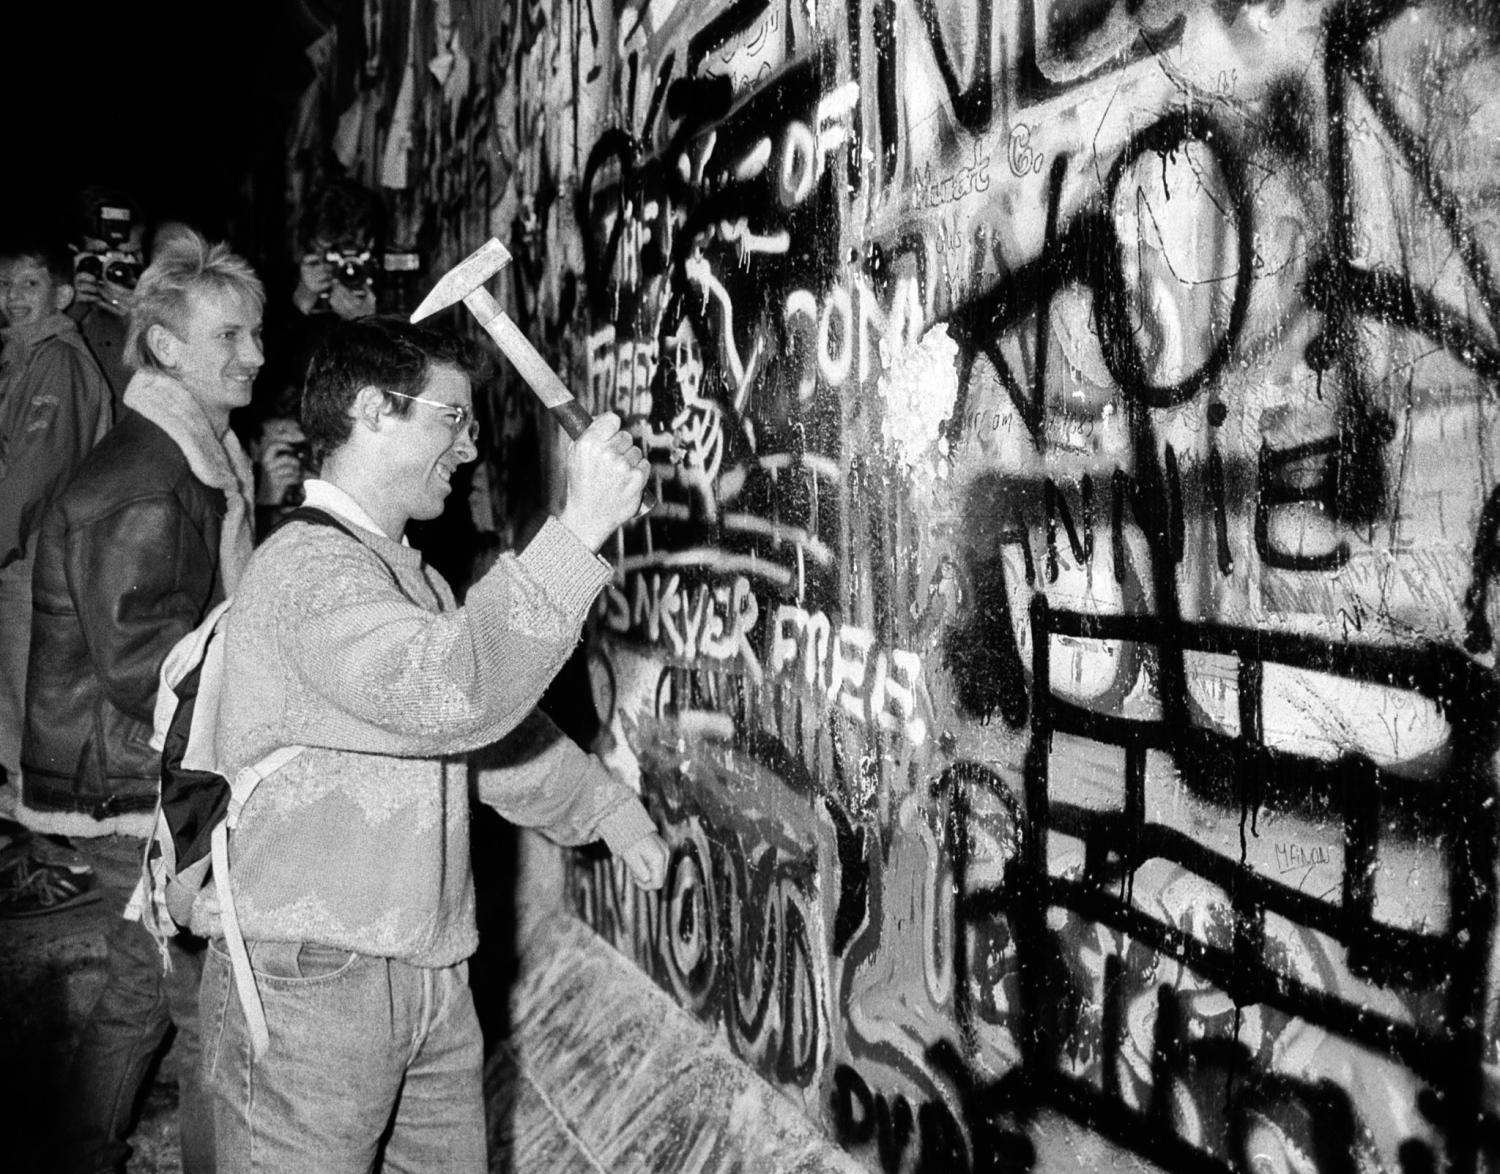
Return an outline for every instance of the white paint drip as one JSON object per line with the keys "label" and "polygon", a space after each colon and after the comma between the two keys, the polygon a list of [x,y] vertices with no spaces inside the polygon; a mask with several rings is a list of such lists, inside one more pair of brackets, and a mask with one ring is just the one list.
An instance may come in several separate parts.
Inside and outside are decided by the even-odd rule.
{"label": "white paint drip", "polygon": [[889,455],[912,469],[926,464],[936,449],[943,423],[952,416],[957,394],[957,346],[944,323],[928,329],[917,344],[891,349],[881,343],[885,370],[877,382],[884,407],[881,426],[883,443]]}

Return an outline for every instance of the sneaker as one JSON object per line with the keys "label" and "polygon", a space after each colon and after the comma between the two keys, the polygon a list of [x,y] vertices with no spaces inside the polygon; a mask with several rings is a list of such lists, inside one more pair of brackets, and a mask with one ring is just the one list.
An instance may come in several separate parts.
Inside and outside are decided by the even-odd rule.
{"label": "sneaker", "polygon": [[64,868],[73,873],[86,873],[93,870],[87,858],[67,837],[54,834],[36,834],[16,821],[0,816],[0,871],[4,870],[12,856],[18,853],[30,853],[39,863]]}
{"label": "sneaker", "polygon": [[69,839],[60,835],[36,834],[30,840],[30,851],[36,861],[44,865],[63,868],[72,873],[91,873],[92,868],[84,854],[77,849]]}
{"label": "sneaker", "polygon": [[58,912],[100,900],[101,896],[93,870],[80,871],[73,867],[40,861],[27,852],[17,852],[0,859],[0,919],[15,919]]}

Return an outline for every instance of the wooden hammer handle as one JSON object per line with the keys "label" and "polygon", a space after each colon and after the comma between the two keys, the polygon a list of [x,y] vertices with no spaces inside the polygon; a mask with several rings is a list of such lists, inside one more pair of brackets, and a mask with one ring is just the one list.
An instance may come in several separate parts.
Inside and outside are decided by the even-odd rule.
{"label": "wooden hammer handle", "polygon": [[[562,428],[575,440],[592,424],[593,419],[509,316],[503,312],[488,293],[482,287],[466,300],[487,332],[509,359],[527,384],[539,397]],[[656,491],[648,484],[641,497],[642,513],[653,509],[657,503]]]}
{"label": "wooden hammer handle", "polygon": [[548,409],[553,417],[570,437],[576,439],[592,424],[593,420],[589,413],[575,400]]}
{"label": "wooden hammer handle", "polygon": [[[593,422],[593,418],[575,398],[548,409],[553,417],[570,437],[576,440]],[[641,513],[645,513],[655,508],[658,503],[657,493],[648,482],[641,495]]]}

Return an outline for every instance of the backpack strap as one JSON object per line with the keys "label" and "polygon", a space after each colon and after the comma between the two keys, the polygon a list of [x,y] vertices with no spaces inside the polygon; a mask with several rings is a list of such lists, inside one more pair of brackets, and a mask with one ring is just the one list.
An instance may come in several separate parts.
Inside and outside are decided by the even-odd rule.
{"label": "backpack strap", "polygon": [[296,508],[277,520],[262,538],[262,543],[287,525],[297,522],[328,526],[339,530],[358,541],[358,537],[351,528],[331,512],[317,507],[304,505]]}
{"label": "backpack strap", "polygon": [[[253,1055],[259,1060],[269,1048],[268,1026],[240,925],[230,875],[228,840],[230,831],[236,826],[243,807],[259,784],[301,754],[306,747],[293,745],[274,750],[255,763],[241,769],[230,782],[230,801],[226,815],[211,832],[210,858],[219,900],[222,928],[237,991],[251,1039]],[[266,539],[285,526],[297,522],[333,527],[359,542],[358,535],[331,513],[314,507],[302,506],[285,515],[266,533]]]}
{"label": "backpack strap", "polygon": [[327,526],[338,530],[375,553],[377,558],[386,569],[399,590],[401,590],[399,578],[394,569],[376,552],[348,525],[336,515],[329,511],[317,507],[304,505],[293,510],[278,520],[266,533],[260,541],[264,542],[284,527],[295,522]]}
{"label": "backpack strap", "polygon": [[[269,1046],[268,1026],[240,925],[232,885],[229,880],[228,836],[231,824],[236,822],[244,800],[259,781],[302,752],[303,747],[295,746],[274,751],[260,762],[239,772],[234,782],[229,813],[211,832],[210,855],[219,901],[222,928],[236,988],[251,1039],[253,1055],[257,1059],[263,1057]],[[238,791],[247,776],[251,776],[243,793]]]}

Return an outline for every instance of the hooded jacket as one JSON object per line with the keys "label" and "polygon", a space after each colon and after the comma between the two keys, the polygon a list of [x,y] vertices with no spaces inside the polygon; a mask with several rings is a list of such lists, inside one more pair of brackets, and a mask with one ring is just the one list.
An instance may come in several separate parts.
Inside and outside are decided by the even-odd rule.
{"label": "hooded jacket", "polygon": [[21,559],[28,551],[29,539],[47,506],[85,455],[109,429],[113,417],[111,392],[71,318],[57,312],[37,322],[0,330],[5,345],[0,355],[0,567]]}
{"label": "hooded jacket", "polygon": [[126,415],[87,458],[72,481],[46,512],[36,543],[31,644],[22,764],[22,817],[34,830],[80,836],[149,833],[159,780],[159,755],[148,747],[160,666],[169,649],[233,589],[251,551],[252,471],[232,432],[219,437],[191,393],[163,373],[142,371],[133,377],[125,395]]}

